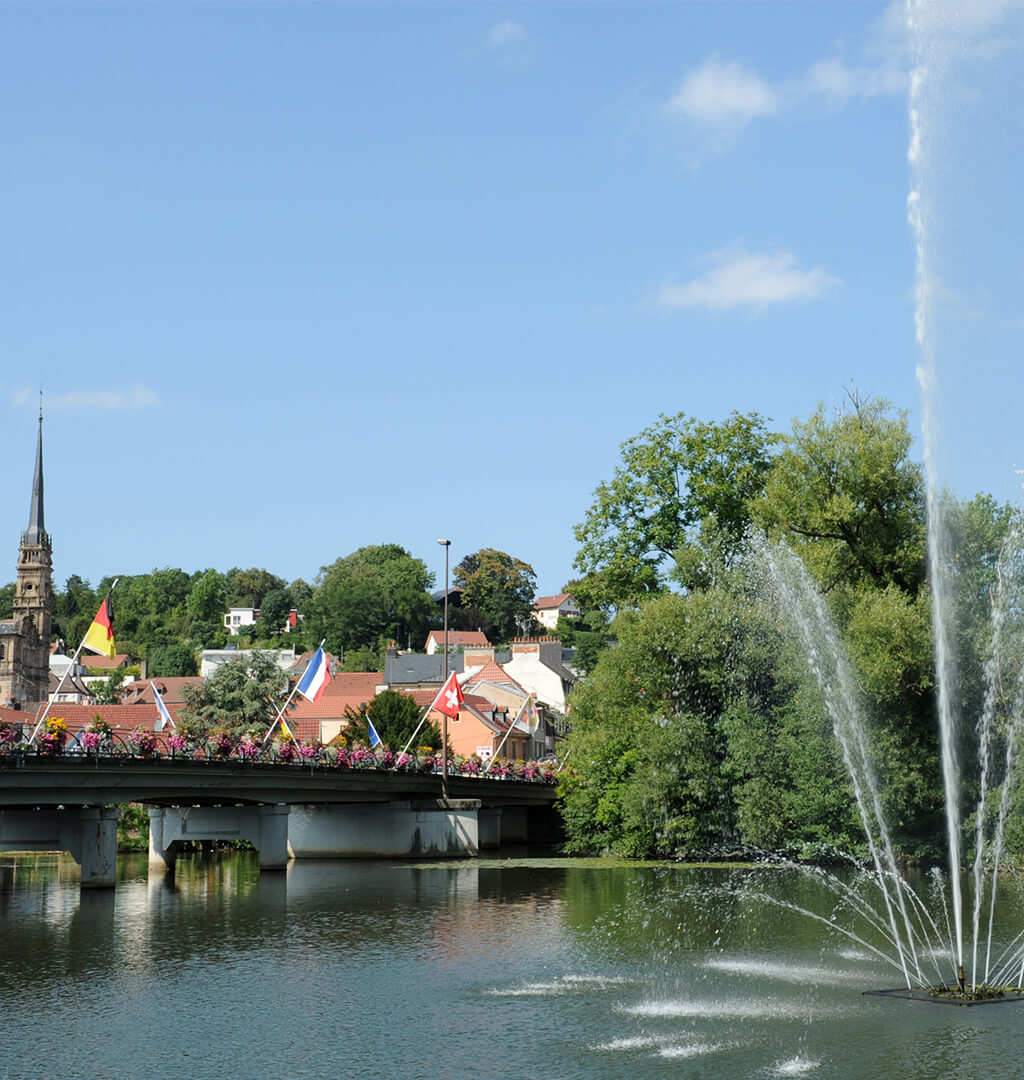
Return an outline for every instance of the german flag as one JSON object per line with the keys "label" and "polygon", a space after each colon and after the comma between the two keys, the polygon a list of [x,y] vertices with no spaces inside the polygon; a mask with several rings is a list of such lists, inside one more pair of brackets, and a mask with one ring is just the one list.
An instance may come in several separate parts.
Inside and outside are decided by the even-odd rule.
{"label": "german flag", "polygon": [[109,595],[102,603],[83,640],[82,647],[98,654],[113,658],[115,654],[115,645],[112,625]]}

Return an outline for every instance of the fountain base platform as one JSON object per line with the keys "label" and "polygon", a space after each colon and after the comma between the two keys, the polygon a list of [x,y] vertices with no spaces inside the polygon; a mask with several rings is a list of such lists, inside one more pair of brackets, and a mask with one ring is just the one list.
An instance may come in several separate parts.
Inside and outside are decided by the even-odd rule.
{"label": "fountain base platform", "polygon": [[1016,988],[979,987],[973,991],[968,990],[962,991],[956,986],[915,989],[902,988],[887,990],[871,990],[863,992],[864,996],[876,996],[894,999],[963,1007],[1020,1002],[1024,1001],[1024,989]]}

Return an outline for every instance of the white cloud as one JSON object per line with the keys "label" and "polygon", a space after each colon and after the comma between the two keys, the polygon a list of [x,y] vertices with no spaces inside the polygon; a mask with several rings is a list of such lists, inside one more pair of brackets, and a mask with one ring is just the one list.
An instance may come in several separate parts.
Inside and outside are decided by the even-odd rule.
{"label": "white cloud", "polygon": [[[777,115],[809,102],[820,101],[841,109],[852,101],[905,94],[908,83],[909,56],[906,13],[903,0],[893,0],[868,28],[861,43],[859,63],[852,63],[839,55],[819,59],[803,71],[775,81],[766,80],[739,58],[725,62],[716,53],[687,73],[666,103],[667,114],[688,124],[707,149],[718,152],[729,147],[737,136],[754,120]],[[976,0],[985,7],[1004,8],[1009,4],[1022,5],[1024,0]],[[928,9],[949,5],[925,4]]]}
{"label": "white cloud", "polygon": [[668,102],[668,111],[701,126],[740,130],[754,118],[773,114],[778,111],[780,103],[777,91],[738,61],[722,64],[717,57],[711,57],[699,68],[687,74],[677,91]]}
{"label": "white cloud", "polygon": [[70,391],[65,393],[48,396],[44,395],[44,408],[55,409],[134,409],[150,407],[158,402],[157,394],[146,387],[138,385],[127,389]]}
{"label": "white cloud", "polygon": [[688,74],[667,104],[668,113],[684,119],[699,130],[727,136],[737,134],[754,119],[775,115],[809,100],[823,99],[834,105],[845,106],[850,100],[899,95],[905,92],[908,82],[904,62],[890,57],[875,65],[851,66],[836,58],[817,61],[802,75],[773,84],[765,81],[739,61],[724,64],[715,56]]}
{"label": "white cloud", "polygon": [[834,292],[842,284],[841,280],[820,266],[807,270],[802,269],[796,256],[792,253],[752,254],[738,247],[708,254],[698,261],[712,263],[711,268],[702,276],[683,283],[665,282],[652,302],[655,306],[671,310],[698,308],[725,310],[737,307],[765,308],[772,305],[815,300]]}
{"label": "white cloud", "polygon": [[505,19],[495,24],[490,28],[488,36],[489,42],[493,45],[505,45],[525,40],[526,36],[525,28],[520,24],[514,21]]}
{"label": "white cloud", "polygon": [[842,107],[854,98],[866,99],[881,96],[894,96],[904,92],[908,84],[908,77],[904,69],[893,62],[887,62],[875,67],[848,67],[837,59],[818,61],[810,67],[803,81],[805,96],[819,95]]}
{"label": "white cloud", "polygon": [[686,74],[665,105],[669,114],[690,124],[712,150],[723,150],[754,120],[775,115],[809,102],[822,101],[840,109],[855,100],[904,95],[909,84],[910,53],[915,50],[919,60],[933,58],[942,66],[955,56],[982,61],[1024,44],[1024,0],[974,0],[960,4],[915,0],[908,7],[903,0],[892,0],[869,26],[860,47],[860,63],[852,63],[839,56],[821,58],[804,71],[774,82],[766,80],[739,59],[725,62],[716,54]]}

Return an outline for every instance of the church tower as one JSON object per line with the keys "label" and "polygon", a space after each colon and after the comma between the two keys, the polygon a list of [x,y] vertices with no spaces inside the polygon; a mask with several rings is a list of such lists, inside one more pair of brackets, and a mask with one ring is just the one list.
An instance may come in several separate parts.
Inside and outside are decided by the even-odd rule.
{"label": "church tower", "polygon": [[19,550],[12,625],[7,633],[0,627],[0,641],[8,646],[10,653],[0,664],[0,700],[13,702],[21,706],[46,699],[49,691],[49,655],[53,607],[51,542],[44,525],[42,436],[42,413],[40,409],[35,466],[28,529],[22,533]]}

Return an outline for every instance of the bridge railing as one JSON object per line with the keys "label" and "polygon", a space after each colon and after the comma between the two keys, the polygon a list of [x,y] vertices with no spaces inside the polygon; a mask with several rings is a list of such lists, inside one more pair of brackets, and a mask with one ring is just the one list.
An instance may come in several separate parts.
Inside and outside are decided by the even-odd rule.
{"label": "bridge railing", "polygon": [[[423,775],[440,773],[441,756],[423,752],[399,755],[387,749],[373,749],[357,744],[350,747],[277,740],[267,742],[220,733],[199,737],[138,729],[126,732],[82,730],[29,744],[23,731],[11,725],[0,730],[0,758],[55,758],[86,763],[109,759],[126,759],[218,764],[285,765],[309,769],[368,770]],[[496,760],[485,774],[485,763],[479,759],[451,756],[448,765],[448,775],[523,782],[554,783],[557,763]]]}

